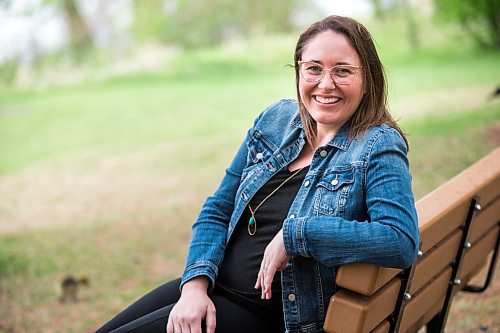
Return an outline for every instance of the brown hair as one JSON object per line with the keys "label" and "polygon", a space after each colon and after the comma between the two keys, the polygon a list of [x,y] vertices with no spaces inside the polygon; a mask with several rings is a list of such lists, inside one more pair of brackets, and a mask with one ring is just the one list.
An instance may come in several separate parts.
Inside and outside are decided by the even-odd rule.
{"label": "brown hair", "polygon": [[315,121],[306,110],[301,98],[299,90],[299,82],[300,78],[298,62],[302,60],[302,54],[309,41],[321,33],[327,31],[333,31],[343,34],[357,53],[360,59],[364,75],[363,81],[364,81],[365,92],[356,111],[352,116],[349,131],[349,137],[354,138],[362,134],[367,130],[372,127],[383,124],[387,124],[397,130],[402,135],[408,147],[407,139],[404,134],[388,111],[387,106],[387,88],[383,66],[379,58],[372,38],[369,32],[362,24],[351,18],[333,15],[325,18],[322,20],[312,24],[308,29],[301,34],[297,42],[294,57],[294,63],[296,78],[297,99],[298,99],[300,116],[304,126],[305,132],[308,142],[312,145],[316,137],[315,126]]}

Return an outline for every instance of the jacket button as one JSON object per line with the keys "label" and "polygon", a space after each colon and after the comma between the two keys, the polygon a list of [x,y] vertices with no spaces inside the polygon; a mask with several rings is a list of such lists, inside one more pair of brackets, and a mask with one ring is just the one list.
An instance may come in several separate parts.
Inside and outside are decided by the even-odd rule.
{"label": "jacket button", "polygon": [[260,152],[256,154],[256,158],[260,160],[261,159],[263,158],[263,153]]}
{"label": "jacket button", "polygon": [[291,218],[292,218],[292,219],[296,217],[295,214],[292,214],[288,217]]}
{"label": "jacket button", "polygon": [[296,298],[295,294],[292,293],[288,295],[288,299],[290,302],[294,302],[296,299]]}
{"label": "jacket button", "polygon": [[335,186],[336,185],[340,182],[336,179],[335,179],[331,181],[331,185]]}
{"label": "jacket button", "polygon": [[305,187],[309,187],[310,183],[310,181],[306,181],[304,184]]}
{"label": "jacket button", "polygon": [[328,153],[326,150],[321,150],[320,153],[321,158],[322,157],[326,157]]}

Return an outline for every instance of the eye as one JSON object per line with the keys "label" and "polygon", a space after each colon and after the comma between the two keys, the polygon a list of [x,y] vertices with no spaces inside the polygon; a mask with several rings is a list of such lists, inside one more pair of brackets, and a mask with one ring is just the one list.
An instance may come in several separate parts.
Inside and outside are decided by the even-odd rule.
{"label": "eye", "polygon": [[335,66],[333,69],[334,76],[335,75],[341,77],[346,77],[351,75],[354,74],[354,70],[352,68],[345,66]]}
{"label": "eye", "polygon": [[323,68],[320,65],[312,63],[307,63],[309,64],[305,64],[305,68],[308,73],[311,74],[320,74],[323,72]]}

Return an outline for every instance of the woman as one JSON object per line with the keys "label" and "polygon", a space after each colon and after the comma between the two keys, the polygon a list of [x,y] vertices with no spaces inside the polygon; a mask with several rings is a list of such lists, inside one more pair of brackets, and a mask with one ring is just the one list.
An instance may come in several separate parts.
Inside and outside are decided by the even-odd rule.
{"label": "woman", "polygon": [[294,61],[298,102],[287,100],[279,101],[259,115],[240,148],[215,194],[207,199],[193,228],[186,266],[182,278],[165,284],[142,298],[101,328],[98,332],[210,332],[323,332],[322,326],[329,299],[336,292],[335,277],[337,266],[353,262],[364,262],[391,267],[403,268],[412,264],[416,257],[419,241],[417,220],[408,167],[406,139],[386,108],[386,89],[383,69],[368,31],[358,22],[346,17],[330,16],[312,25],[300,37],[296,46]]}

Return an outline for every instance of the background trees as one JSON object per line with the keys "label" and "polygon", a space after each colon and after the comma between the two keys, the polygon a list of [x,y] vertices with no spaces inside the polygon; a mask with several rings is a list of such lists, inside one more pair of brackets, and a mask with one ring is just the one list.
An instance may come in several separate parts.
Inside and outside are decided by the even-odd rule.
{"label": "background trees", "polygon": [[458,22],[466,33],[470,34],[481,46],[485,47],[500,48],[500,2],[497,0],[435,0],[437,14],[443,19],[448,22],[453,21]]}

